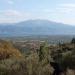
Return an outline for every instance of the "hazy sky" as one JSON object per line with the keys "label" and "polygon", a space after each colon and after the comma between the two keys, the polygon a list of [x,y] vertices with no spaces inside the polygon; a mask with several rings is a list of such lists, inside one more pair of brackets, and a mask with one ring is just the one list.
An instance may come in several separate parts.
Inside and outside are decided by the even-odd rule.
{"label": "hazy sky", "polygon": [[22,21],[30,19],[47,19],[53,21],[60,22],[68,24],[72,24],[75,25],[75,0],[0,0],[0,23],[13,22],[11,23],[15,22]]}

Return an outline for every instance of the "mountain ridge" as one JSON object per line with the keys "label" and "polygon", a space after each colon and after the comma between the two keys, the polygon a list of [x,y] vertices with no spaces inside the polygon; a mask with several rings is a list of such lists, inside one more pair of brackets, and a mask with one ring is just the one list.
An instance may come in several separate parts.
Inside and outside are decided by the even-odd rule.
{"label": "mountain ridge", "polygon": [[75,26],[72,26],[67,24],[57,23],[52,21],[46,20],[26,20],[28,21],[23,21],[18,23],[6,24],[5,25],[1,24],[0,25],[0,35],[3,36],[17,36],[30,35],[61,35],[68,34],[72,35],[73,34],[74,36],[75,32]]}

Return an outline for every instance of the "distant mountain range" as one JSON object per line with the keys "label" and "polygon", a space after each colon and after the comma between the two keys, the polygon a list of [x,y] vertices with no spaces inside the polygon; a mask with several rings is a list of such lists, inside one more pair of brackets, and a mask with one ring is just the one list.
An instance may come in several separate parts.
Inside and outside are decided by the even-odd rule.
{"label": "distant mountain range", "polygon": [[29,21],[18,22],[20,23],[8,24],[0,24],[0,36],[20,36],[33,35],[74,35],[75,33],[75,26],[68,25],[60,23],[58,23],[46,20],[27,20]]}

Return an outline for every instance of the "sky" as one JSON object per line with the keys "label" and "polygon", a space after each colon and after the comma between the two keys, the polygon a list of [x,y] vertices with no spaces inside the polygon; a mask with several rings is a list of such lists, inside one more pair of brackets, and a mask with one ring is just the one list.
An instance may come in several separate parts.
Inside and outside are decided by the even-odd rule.
{"label": "sky", "polygon": [[13,23],[22,21],[26,20],[35,19],[44,19],[48,20],[62,23],[67,24],[75,25],[75,0],[0,0],[0,23]]}

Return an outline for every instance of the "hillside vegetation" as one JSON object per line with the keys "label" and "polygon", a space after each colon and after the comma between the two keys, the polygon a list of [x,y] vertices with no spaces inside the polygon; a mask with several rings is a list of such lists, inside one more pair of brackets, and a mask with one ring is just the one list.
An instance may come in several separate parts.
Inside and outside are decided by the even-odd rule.
{"label": "hillside vegetation", "polygon": [[[21,52],[20,53],[22,46],[20,49],[20,51],[19,51],[17,47],[18,47],[18,45],[15,49],[15,46],[10,42],[2,40],[0,40],[0,75],[52,75],[54,70],[54,69],[50,64],[50,62],[55,62],[59,63],[63,70],[63,73],[67,72],[66,73],[66,75],[75,75],[75,39],[73,38],[71,42],[67,43],[62,43],[60,42],[59,44],[51,45],[47,44],[49,43],[43,42],[41,43],[39,48],[38,49],[34,48],[32,48],[36,50],[35,51],[31,49],[31,50],[25,53],[24,50]],[[28,46],[29,48],[29,45]],[[19,59],[16,59],[17,58]]]}
{"label": "hillside vegetation", "polygon": [[18,49],[15,48],[12,43],[7,41],[1,40],[0,41],[0,60],[3,59],[10,58],[14,57],[12,58],[18,58],[22,57],[22,56]]}

